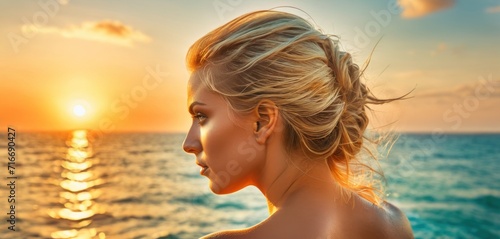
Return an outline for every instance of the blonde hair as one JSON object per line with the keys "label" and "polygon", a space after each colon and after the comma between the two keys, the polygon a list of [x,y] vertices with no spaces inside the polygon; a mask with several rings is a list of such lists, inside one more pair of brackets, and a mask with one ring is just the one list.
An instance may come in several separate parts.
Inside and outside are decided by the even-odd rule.
{"label": "blonde hair", "polygon": [[[333,176],[347,192],[354,192],[378,206],[381,202],[374,174],[379,173],[367,162],[362,162],[357,156],[363,147],[364,133],[369,121],[366,112],[367,104],[382,104],[396,99],[379,99],[372,95],[367,87],[360,80],[361,73],[358,65],[354,64],[350,54],[339,50],[338,43],[330,37],[322,33],[304,19],[295,15],[279,11],[265,10],[245,14],[212,31],[194,43],[187,53],[187,66],[190,71],[204,71],[206,76],[201,80],[209,89],[222,95],[235,112],[251,112],[263,98],[273,101],[278,108],[284,123],[285,148],[290,152],[299,149],[318,160],[326,158]],[[371,152],[372,159],[376,158]]]}

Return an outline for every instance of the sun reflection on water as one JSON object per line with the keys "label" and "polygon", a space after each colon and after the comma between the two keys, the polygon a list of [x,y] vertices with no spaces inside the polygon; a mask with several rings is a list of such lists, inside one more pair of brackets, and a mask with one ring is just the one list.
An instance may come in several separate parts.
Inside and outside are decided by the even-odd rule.
{"label": "sun reflection on water", "polygon": [[50,216],[55,219],[68,220],[70,227],[63,230],[56,231],[51,233],[51,237],[55,239],[65,239],[72,238],[85,239],[98,238],[102,239],[107,236],[102,232],[98,232],[96,228],[91,227],[93,217],[98,214],[104,213],[103,209],[96,204],[94,200],[101,195],[101,191],[96,187],[104,183],[104,180],[98,177],[94,172],[94,166],[97,161],[93,154],[86,130],[77,130],[72,132],[72,138],[67,142],[68,148],[66,156],[61,163],[62,170],[61,175],[62,179],[59,184],[61,188],[60,197],[60,201],[63,207],[49,212]]}

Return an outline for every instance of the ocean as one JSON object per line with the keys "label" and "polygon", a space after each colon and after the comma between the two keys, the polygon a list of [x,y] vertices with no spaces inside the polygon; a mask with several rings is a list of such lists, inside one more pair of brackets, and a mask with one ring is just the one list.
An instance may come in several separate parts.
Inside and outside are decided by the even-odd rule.
{"label": "ocean", "polygon": [[[0,212],[2,216],[0,223],[0,239],[57,238],[125,238],[152,238],[173,239],[196,238],[214,231],[251,226],[266,218],[268,213],[264,197],[254,188],[247,188],[235,194],[220,196],[213,195],[207,186],[207,179],[199,175],[199,167],[194,164],[194,157],[182,151],[183,134],[147,133],[116,133],[100,135],[81,130],[71,132],[37,133],[16,132],[15,145],[15,170],[8,173],[8,142],[6,133],[0,135],[0,183]],[[430,134],[401,134],[387,158],[381,161],[387,183],[387,199],[404,211],[409,218],[416,238],[500,238],[500,134],[446,134],[438,137]],[[15,203],[9,202],[9,196],[14,196]]]}

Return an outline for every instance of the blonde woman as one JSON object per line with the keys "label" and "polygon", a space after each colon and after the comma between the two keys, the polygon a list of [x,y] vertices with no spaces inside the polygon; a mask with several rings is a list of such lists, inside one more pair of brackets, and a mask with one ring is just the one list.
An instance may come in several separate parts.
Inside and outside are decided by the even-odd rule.
{"label": "blonde woman", "polygon": [[323,34],[305,20],[295,15],[277,11],[257,11],[239,17],[207,34],[192,45],[187,54],[187,64],[191,74],[188,84],[188,109],[194,120],[183,145],[184,150],[195,155],[202,174],[208,178],[211,190],[217,194],[229,194],[251,185],[257,187],[267,199],[270,216],[265,220],[249,228],[216,232],[202,238],[314,239],[321,238],[413,238],[411,227],[407,218],[400,210],[379,197],[371,163],[362,161],[358,153],[364,148],[363,137],[368,121],[366,110],[367,104],[382,104],[393,100],[376,99],[360,80],[360,69],[353,63],[349,54],[340,51],[335,41]]}

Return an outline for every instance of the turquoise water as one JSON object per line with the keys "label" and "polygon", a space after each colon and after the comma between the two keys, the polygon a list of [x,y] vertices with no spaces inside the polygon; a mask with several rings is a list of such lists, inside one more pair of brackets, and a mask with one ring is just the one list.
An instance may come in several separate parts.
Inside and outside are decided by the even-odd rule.
{"label": "turquoise water", "polygon": [[407,214],[411,222],[416,238],[500,238],[500,173],[500,134],[484,134],[482,135],[443,135],[440,139],[429,135],[402,135],[395,145],[385,166],[389,185],[390,200],[394,200]]}
{"label": "turquoise water", "polygon": [[[266,218],[267,208],[264,199],[255,188],[249,188],[232,195],[216,196],[209,191],[206,179],[199,175],[199,169],[194,163],[194,158],[181,150],[184,134],[110,134],[102,136],[82,133],[17,133],[16,198],[16,232],[7,231],[7,186],[0,188],[0,212],[4,215],[0,223],[0,238],[196,238],[213,231],[251,226]],[[416,238],[500,238],[500,163],[500,135],[445,135],[439,138],[428,135],[418,135],[404,134],[395,144],[388,158],[381,163],[386,172],[388,199],[402,209],[409,216]],[[0,174],[3,186],[7,183],[6,175],[7,161],[2,159]],[[0,135],[0,152],[6,152],[6,135]]]}

